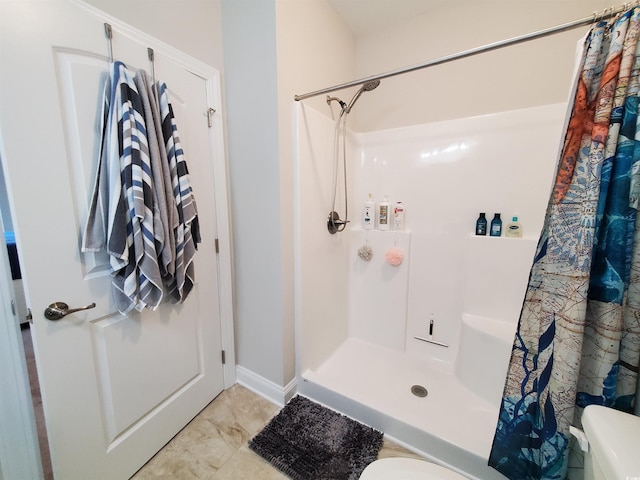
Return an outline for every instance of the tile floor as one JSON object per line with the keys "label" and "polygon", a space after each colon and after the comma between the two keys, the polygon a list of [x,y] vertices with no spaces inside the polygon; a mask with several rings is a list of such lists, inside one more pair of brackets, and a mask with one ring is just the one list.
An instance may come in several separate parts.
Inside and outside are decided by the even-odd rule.
{"label": "tile floor", "polygon": [[[159,452],[133,476],[131,480],[166,479],[193,480],[197,479],[230,480],[285,480],[290,478],[280,472],[248,448],[248,441],[252,438],[279,412],[280,408],[240,385],[234,385],[216,398]],[[411,452],[385,439],[378,458],[391,457],[419,457]]]}

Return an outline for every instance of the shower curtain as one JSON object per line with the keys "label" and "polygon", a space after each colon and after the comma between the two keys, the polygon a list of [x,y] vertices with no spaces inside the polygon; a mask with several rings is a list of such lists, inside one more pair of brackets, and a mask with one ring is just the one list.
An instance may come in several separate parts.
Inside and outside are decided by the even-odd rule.
{"label": "shower curtain", "polygon": [[640,224],[637,220],[640,189],[640,133],[638,111],[640,88],[640,50],[637,45],[640,28],[640,8],[634,8],[607,22],[597,22],[587,37],[555,182],[533,264],[514,342],[489,464],[512,480],[565,478],[568,469],[570,425],[580,426],[581,411],[588,405],[597,404],[631,412],[634,405],[640,353]]}

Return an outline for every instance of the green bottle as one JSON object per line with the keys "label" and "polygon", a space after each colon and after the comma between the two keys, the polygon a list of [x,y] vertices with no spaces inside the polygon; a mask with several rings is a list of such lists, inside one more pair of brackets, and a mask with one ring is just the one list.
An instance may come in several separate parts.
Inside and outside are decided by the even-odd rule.
{"label": "green bottle", "polygon": [[501,213],[495,213],[494,217],[491,222],[490,229],[490,236],[493,236],[500,237],[502,233],[502,221],[500,217]]}

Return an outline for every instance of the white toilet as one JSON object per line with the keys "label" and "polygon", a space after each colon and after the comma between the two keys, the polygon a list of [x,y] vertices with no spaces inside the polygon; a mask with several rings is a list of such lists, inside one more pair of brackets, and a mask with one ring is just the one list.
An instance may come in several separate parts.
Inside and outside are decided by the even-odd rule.
{"label": "white toilet", "polygon": [[630,414],[621,412],[612,408],[590,405],[585,408],[582,417],[584,432],[572,427],[572,433],[577,438],[584,453],[584,461],[585,465],[584,480],[615,479],[640,479],[640,417]]}
{"label": "white toilet", "polygon": [[466,480],[468,478],[441,466],[422,460],[410,458],[394,458],[378,459],[367,466],[358,480]]}

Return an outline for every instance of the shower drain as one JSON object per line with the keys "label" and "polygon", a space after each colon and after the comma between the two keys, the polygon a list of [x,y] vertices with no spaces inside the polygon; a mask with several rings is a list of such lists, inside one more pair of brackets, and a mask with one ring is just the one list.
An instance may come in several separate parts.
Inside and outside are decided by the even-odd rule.
{"label": "shower drain", "polygon": [[413,385],[411,388],[411,393],[416,396],[419,397],[425,397],[429,394],[426,388],[420,385]]}

